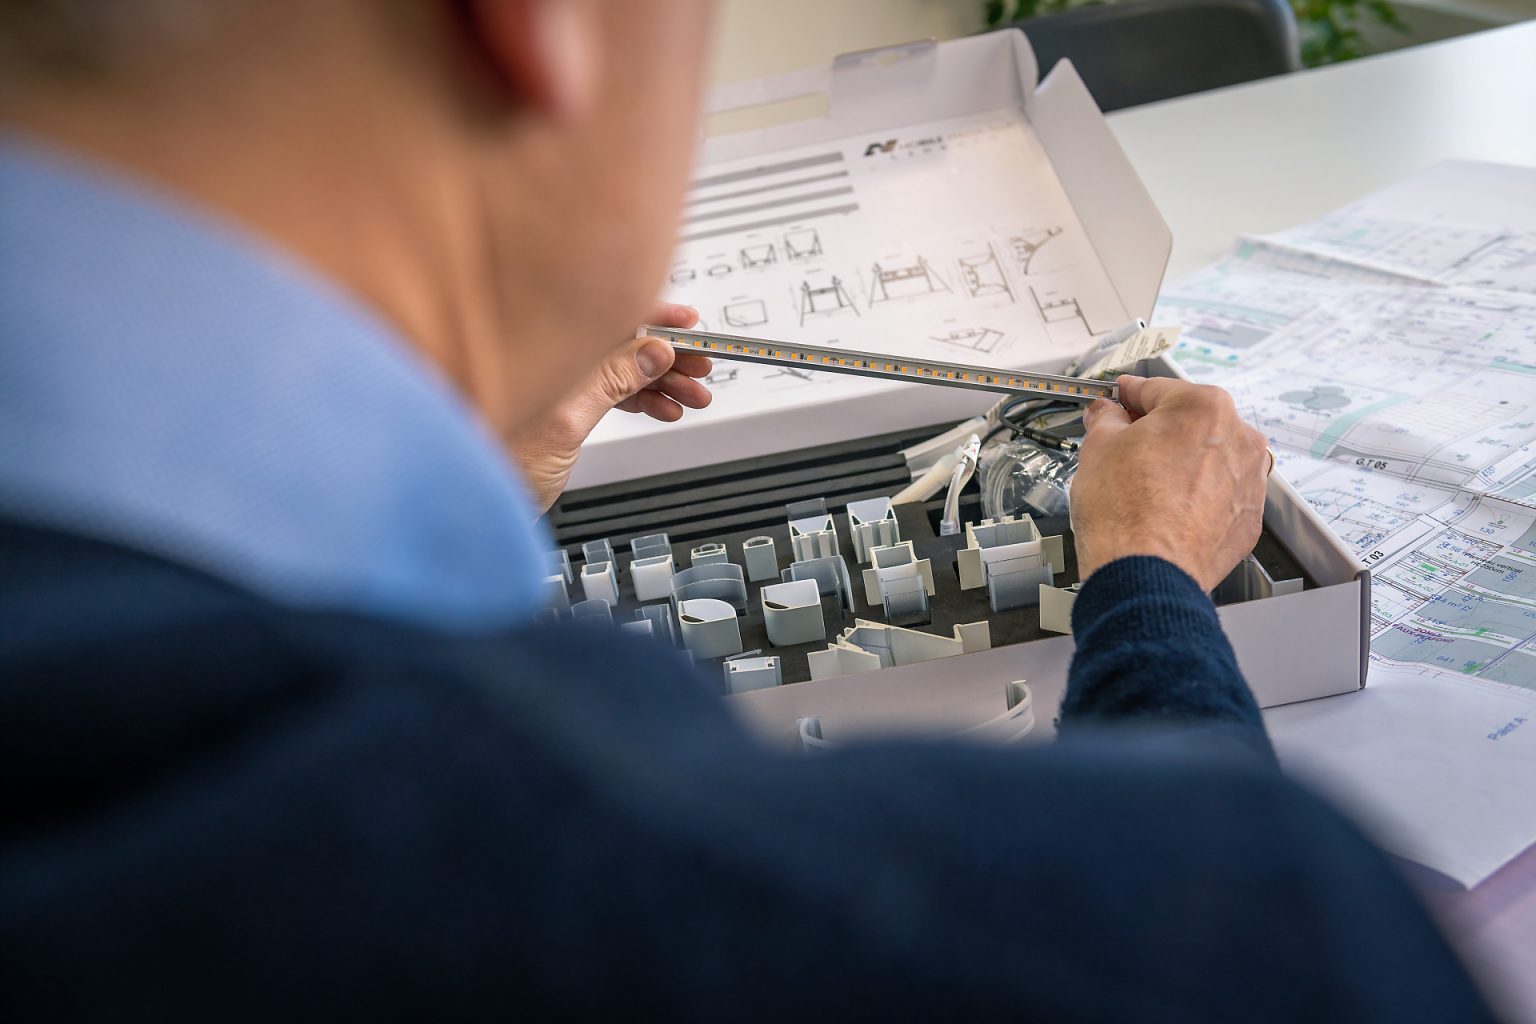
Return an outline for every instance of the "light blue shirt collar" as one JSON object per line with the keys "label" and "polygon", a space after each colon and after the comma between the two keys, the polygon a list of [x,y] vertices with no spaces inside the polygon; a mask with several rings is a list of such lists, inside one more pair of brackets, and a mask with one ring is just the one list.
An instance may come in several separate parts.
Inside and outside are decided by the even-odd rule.
{"label": "light blue shirt collar", "polygon": [[286,606],[358,612],[450,630],[487,630],[528,618],[540,606],[546,540],[523,489],[498,445],[455,391],[386,325],[355,301],[250,235],[122,177],[56,155],[11,136],[0,135],[0,515],[134,546],[219,576]]}

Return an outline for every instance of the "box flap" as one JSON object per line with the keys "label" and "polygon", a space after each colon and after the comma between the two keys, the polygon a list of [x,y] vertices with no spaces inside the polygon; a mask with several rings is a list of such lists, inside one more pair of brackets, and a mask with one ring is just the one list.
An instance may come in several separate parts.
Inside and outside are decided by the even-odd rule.
{"label": "box flap", "polygon": [[[1048,155],[1123,305],[1126,318],[1150,319],[1172,248],[1172,233],[1070,61],[1060,61],[1027,101],[1025,111]],[[1028,51],[1021,34],[1018,45]]]}

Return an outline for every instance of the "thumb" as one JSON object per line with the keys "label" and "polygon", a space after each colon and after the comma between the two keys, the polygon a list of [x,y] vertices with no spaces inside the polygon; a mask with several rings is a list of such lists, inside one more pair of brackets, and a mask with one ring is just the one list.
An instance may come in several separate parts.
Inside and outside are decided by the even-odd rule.
{"label": "thumb", "polygon": [[595,408],[604,412],[640,391],[666,374],[673,364],[675,356],[673,347],[656,337],[645,337],[636,340],[614,352],[603,361],[592,379],[585,399]]}
{"label": "thumb", "polygon": [[1100,437],[1111,435],[1130,426],[1132,421],[1129,412],[1123,407],[1115,402],[1102,398],[1093,402],[1084,413],[1085,438]]}

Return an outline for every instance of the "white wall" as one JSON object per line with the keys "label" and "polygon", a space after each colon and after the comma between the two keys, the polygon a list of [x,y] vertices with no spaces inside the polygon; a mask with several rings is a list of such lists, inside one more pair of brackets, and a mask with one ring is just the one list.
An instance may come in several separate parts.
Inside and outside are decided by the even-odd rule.
{"label": "white wall", "polygon": [[[718,82],[745,80],[811,66],[824,66],[841,53],[930,37],[946,39],[969,34],[985,27],[981,0],[720,0],[712,78]],[[1536,16],[1536,0],[1398,0],[1401,12],[1414,31],[1406,35],[1373,28],[1367,33],[1372,45],[1384,51]]]}
{"label": "white wall", "polygon": [[837,54],[931,37],[945,39],[971,34],[985,26],[981,0],[721,0],[717,16],[717,35],[712,77],[715,82],[746,80],[812,66],[826,66]]}

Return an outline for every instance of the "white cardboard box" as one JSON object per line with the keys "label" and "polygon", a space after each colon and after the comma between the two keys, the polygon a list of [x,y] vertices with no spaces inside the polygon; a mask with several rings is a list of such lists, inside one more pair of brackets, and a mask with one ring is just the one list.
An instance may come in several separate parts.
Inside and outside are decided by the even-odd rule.
{"label": "white cardboard box", "polygon": [[[825,115],[711,137],[703,142],[670,276],[668,297],[699,307],[707,330],[1059,373],[1097,335],[1152,312],[1171,246],[1170,232],[1072,66],[1062,61],[1039,85],[1035,59],[1022,33],[1012,30],[943,43],[925,42],[842,56],[830,67],[716,89],[707,110],[719,114],[824,97]],[[587,443],[573,485],[592,485],[969,417],[995,400],[973,392],[820,374],[807,381],[768,367],[720,362],[714,406],[665,428],[636,417],[610,416]],[[1289,485],[1277,477],[1270,481],[1265,522],[1320,585],[1305,592],[1221,608],[1222,622],[1261,705],[1271,706],[1354,690],[1365,684],[1369,620],[1369,575]],[[1000,715],[1007,681],[1028,679],[1039,720],[1050,721],[1064,689],[1074,639],[1064,636],[913,666],[752,692],[731,698],[735,707],[774,738],[793,743],[797,717],[820,716],[830,738],[874,731],[960,729]],[[1179,373],[1160,360],[1153,372]]]}
{"label": "white cardboard box", "polygon": [[[1032,688],[1037,735],[1047,735],[1063,695],[1075,642],[1073,636],[1059,636],[925,663],[821,681],[798,683],[728,698],[746,721],[773,743],[797,744],[796,721],[802,717],[818,717],[829,742],[860,735],[915,733],[930,735],[969,728],[1002,715],[1005,709],[1004,686],[1022,678]],[[1275,475],[1267,486],[1265,527],[1282,541],[1318,585],[1303,592],[1220,607],[1219,615],[1243,673],[1262,708],[1354,691],[1365,685],[1369,652],[1370,584],[1368,571],[1287,482]],[[1150,372],[1179,377],[1177,366],[1159,358]]]}

